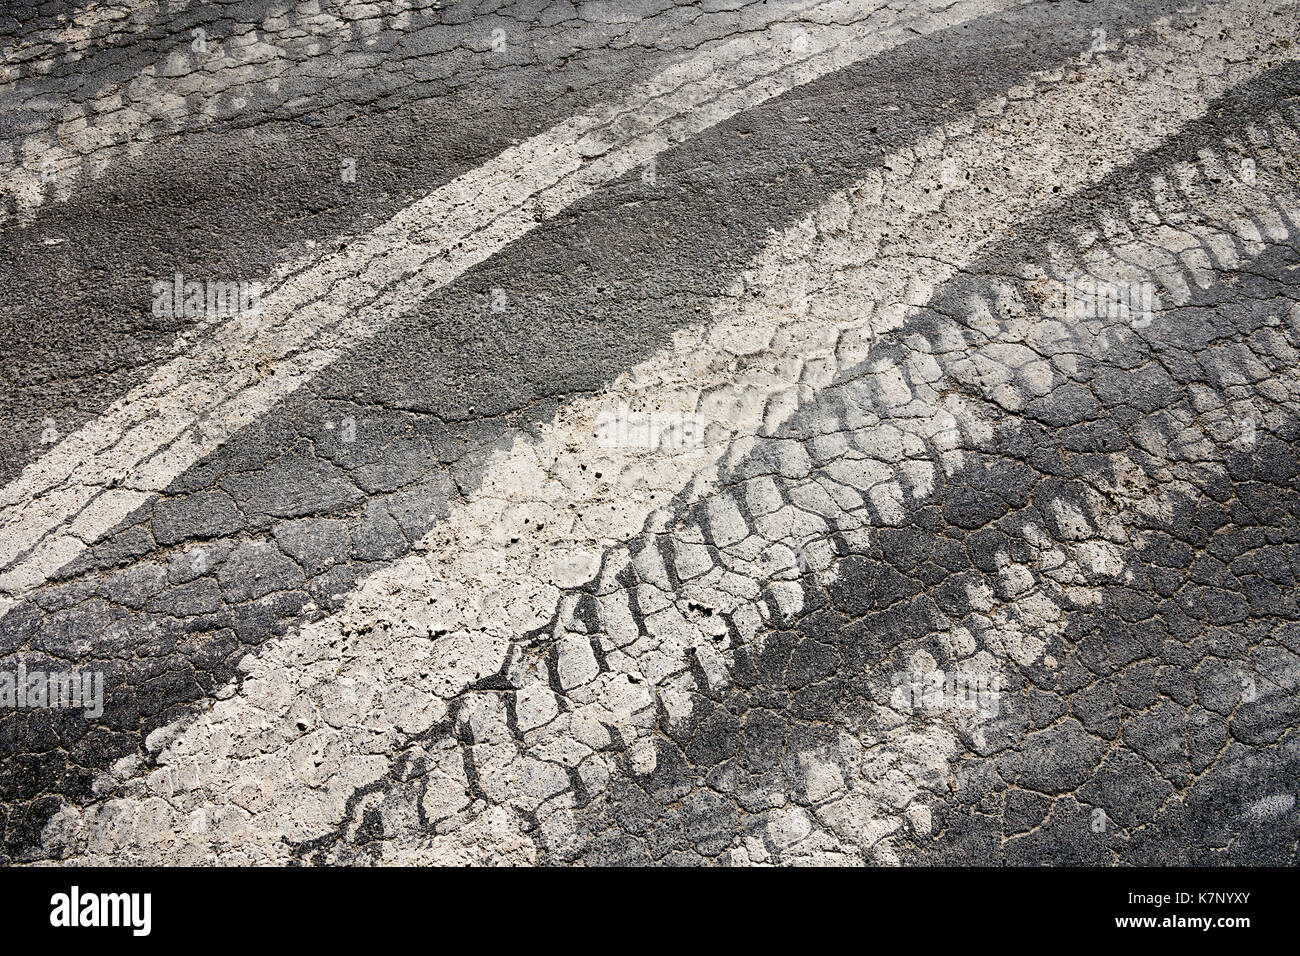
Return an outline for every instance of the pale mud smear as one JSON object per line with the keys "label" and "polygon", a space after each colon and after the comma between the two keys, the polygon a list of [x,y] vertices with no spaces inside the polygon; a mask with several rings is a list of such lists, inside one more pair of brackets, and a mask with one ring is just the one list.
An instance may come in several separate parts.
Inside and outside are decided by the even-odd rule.
{"label": "pale mud smear", "polygon": [[[809,449],[779,436],[798,408],[848,370],[860,368],[860,448],[847,458],[829,453],[842,499],[813,481],[803,494],[829,494],[840,512],[862,511],[856,534],[900,522],[987,437],[989,423],[961,397],[941,395],[945,375],[961,376],[965,339],[919,341],[883,362],[872,361],[871,340],[895,330],[1016,219],[1024,219],[1153,147],[1229,89],[1289,57],[1290,27],[1260,3],[1236,3],[1187,27],[1160,30],[1152,48],[1091,58],[983,105],[975,115],[882,164],[880,177],[837,196],[798,228],[776,237],[705,331],[681,333],[671,349],[620,378],[603,398],[570,405],[539,438],[523,437],[488,465],[479,495],[425,537],[428,551],[367,580],[342,616],[309,625],[244,663],[246,676],[234,696],[149,738],[157,768],[120,767],[101,782],[104,803],[60,814],[46,832],[52,854],[82,860],[284,861],[294,852],[333,851],[380,828],[373,852],[393,861],[530,860],[539,852],[534,831],[556,856],[574,856],[575,808],[601,793],[625,757],[633,772],[652,773],[663,751],[654,740],[692,719],[692,690],[725,688],[738,651],[761,639],[771,615],[798,611],[801,585],[779,586],[792,564],[835,580],[825,521],[811,504],[793,509],[762,480],[734,493],[719,491],[762,442],[773,481],[796,482],[810,474]],[[818,802],[850,794],[818,821],[779,794],[758,838],[728,849],[738,862],[825,853],[890,861],[901,820],[918,832],[929,824],[925,791],[943,780],[963,741],[987,732],[977,712],[890,726],[886,694],[879,740],[840,740],[848,765],[811,748],[801,759]],[[973,595],[1001,641],[954,627],[944,650],[981,668],[1036,662],[1060,619],[1055,582],[1034,586],[1032,572],[1007,564],[1003,594]],[[704,447],[671,454],[606,452],[593,446],[601,412],[619,400],[633,407],[692,411],[714,422]],[[1011,403],[1046,394],[1064,369],[998,342],[1005,353],[971,357],[995,399]],[[1112,568],[1104,530],[1064,503],[1059,520],[1080,530],[1064,547],[1043,534],[1038,555],[1068,581]],[[1224,207],[1250,198],[1260,219],[1287,233],[1274,204],[1292,201],[1266,170],[1248,197],[1204,194],[1207,250],[1247,227]],[[1145,267],[1177,302],[1173,270],[1159,271],[1160,239],[1140,230],[1129,245],[1120,237],[1087,263],[1100,275],[1127,279],[1131,255],[1158,256]],[[671,529],[673,571],[655,548],[621,543]],[[677,520],[682,506],[702,500],[708,528]],[[763,521],[761,547],[748,528]]]}
{"label": "pale mud smear", "polygon": [[[319,260],[288,265],[274,281],[257,315],[244,315],[214,328],[192,328],[177,346],[181,354],[99,417],[53,447],[0,492],[0,520],[7,530],[0,546],[0,591],[19,596],[40,584],[231,436],[431,292],[532,230],[538,223],[683,140],[793,88],[921,35],[1015,4],[1015,0],[964,0],[904,17],[852,3],[821,4],[801,11],[808,22],[794,30],[783,26],[723,43],[669,68],[613,106],[575,118],[525,142],[404,209],[385,224]],[[0,593],[0,612],[13,603]]]}
{"label": "pale mud smear", "polygon": [[657,51],[662,58],[759,27],[778,16],[788,21],[827,8],[823,0],[783,0],[778,10],[752,0],[735,10],[706,12],[671,5],[647,15],[618,3],[574,5],[532,18],[513,3],[445,5],[435,0],[372,1],[300,2],[182,5],[91,3],[52,24],[24,29],[6,49],[0,73],[0,96],[20,134],[0,148],[0,178],[21,223],[47,202],[67,200],[86,181],[160,149],[183,149],[187,139],[205,131],[249,129],[276,119],[329,126],[360,106],[382,114],[413,96],[434,99],[465,86],[489,88],[513,71],[625,51]]}

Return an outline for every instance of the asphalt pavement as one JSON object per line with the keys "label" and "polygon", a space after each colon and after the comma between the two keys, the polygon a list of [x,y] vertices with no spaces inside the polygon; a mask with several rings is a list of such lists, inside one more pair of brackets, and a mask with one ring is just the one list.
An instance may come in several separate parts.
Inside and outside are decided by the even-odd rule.
{"label": "asphalt pavement", "polygon": [[17,1],[0,23],[0,863],[319,863],[1296,865],[1300,848],[1300,7],[1284,0],[715,0],[608,0],[145,3],[141,0]]}

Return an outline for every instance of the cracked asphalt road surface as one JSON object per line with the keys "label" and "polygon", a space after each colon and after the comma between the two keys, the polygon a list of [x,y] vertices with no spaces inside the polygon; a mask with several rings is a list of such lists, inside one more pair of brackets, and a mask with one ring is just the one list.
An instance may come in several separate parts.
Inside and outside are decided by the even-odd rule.
{"label": "cracked asphalt road surface", "polygon": [[[0,15],[0,324],[0,861],[120,864],[1297,864],[1300,841],[1300,6],[1284,0],[718,0],[260,1],[156,4],[125,0],[19,1]],[[103,701],[63,699],[73,678],[89,693],[100,675]]]}

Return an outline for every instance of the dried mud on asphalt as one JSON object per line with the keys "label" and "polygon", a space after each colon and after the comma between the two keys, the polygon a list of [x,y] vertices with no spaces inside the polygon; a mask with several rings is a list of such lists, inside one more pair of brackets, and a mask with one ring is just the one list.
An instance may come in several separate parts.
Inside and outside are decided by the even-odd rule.
{"label": "dried mud on asphalt", "polygon": [[0,864],[1296,865],[1300,846],[1300,6],[1287,0],[766,0],[575,2],[17,0],[0,21]]}

